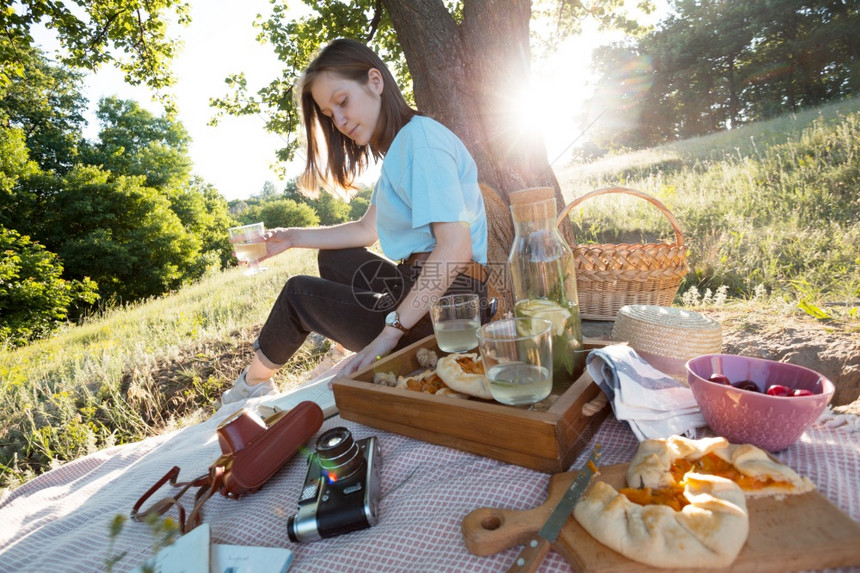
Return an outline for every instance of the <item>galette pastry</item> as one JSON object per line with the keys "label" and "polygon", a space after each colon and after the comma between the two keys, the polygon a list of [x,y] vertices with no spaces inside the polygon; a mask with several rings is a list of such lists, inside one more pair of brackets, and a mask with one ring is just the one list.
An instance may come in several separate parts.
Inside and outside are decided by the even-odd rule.
{"label": "galette pastry", "polygon": [[493,399],[492,395],[489,390],[489,381],[485,375],[484,366],[479,354],[473,353],[452,353],[438,359],[436,368],[436,372],[445,384],[454,391],[489,400]]}
{"label": "galette pastry", "polygon": [[661,504],[639,505],[603,481],[594,481],[574,509],[574,517],[595,539],[630,559],[651,566],[661,568],[721,568],[729,566],[736,558],[748,537],[749,523],[745,497],[739,486],[730,480],[712,475],[689,473],[684,478],[682,494],[687,503],[680,510]]}
{"label": "galette pastry", "polygon": [[771,458],[764,450],[748,444],[735,445],[722,438],[690,439],[674,436],[668,439],[643,440],[626,473],[627,487],[617,490],[603,482],[594,482],[574,509],[575,519],[597,540],[633,560],[660,568],[717,568],[730,566],[743,546],[750,529],[746,498],[804,493],[816,488],[811,481]]}
{"label": "galette pastry", "polygon": [[418,374],[406,377],[404,376],[398,376],[396,387],[416,391],[435,394],[440,390],[446,387],[444,383],[433,370],[426,370]]}
{"label": "galette pastry", "polygon": [[627,484],[632,487],[664,488],[676,486],[687,472],[706,473],[727,478],[737,483],[748,497],[756,497],[786,494],[801,494],[815,489],[815,485],[806,477],[802,477],[789,467],[772,459],[767,452],[751,444],[735,445],[720,437],[692,440],[678,435],[665,439],[644,440],[641,444],[627,471]]}
{"label": "galette pastry", "polygon": [[461,399],[469,399],[468,395],[457,392],[448,387],[444,383],[434,370],[429,369],[410,376],[398,376],[390,372],[378,372],[374,374],[374,383],[387,386],[452,398]]}

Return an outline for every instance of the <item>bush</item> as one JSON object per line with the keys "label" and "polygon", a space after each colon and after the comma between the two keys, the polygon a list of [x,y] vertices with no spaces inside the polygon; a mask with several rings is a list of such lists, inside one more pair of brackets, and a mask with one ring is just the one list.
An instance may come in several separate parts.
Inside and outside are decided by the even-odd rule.
{"label": "bush", "polygon": [[20,346],[49,333],[66,320],[71,306],[81,303],[90,304],[97,300],[97,285],[87,277],[82,281],[68,281],[60,278],[63,267],[56,254],[47,251],[43,245],[31,242],[29,236],[21,236],[18,232],[0,227],[0,338],[12,346]]}
{"label": "bush", "polygon": [[248,211],[242,215],[243,224],[263,221],[267,228],[284,227],[312,227],[320,224],[320,218],[308,204],[299,203],[292,199],[281,199],[279,200],[267,201],[261,204],[250,207]]}
{"label": "bush", "polygon": [[317,213],[321,225],[328,226],[334,225],[346,222],[350,219],[350,205],[341,199],[323,190],[316,199],[304,201]]}

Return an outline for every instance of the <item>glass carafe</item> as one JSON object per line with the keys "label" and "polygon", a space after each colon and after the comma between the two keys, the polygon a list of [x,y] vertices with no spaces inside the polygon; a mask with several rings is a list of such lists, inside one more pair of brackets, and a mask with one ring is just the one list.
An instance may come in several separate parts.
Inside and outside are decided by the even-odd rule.
{"label": "glass carafe", "polygon": [[564,392],[584,371],[585,357],[572,250],[558,231],[556,206],[553,188],[534,188],[510,193],[510,205],[515,231],[515,235],[508,262],[513,282],[515,316],[548,319],[553,325],[553,394]]}

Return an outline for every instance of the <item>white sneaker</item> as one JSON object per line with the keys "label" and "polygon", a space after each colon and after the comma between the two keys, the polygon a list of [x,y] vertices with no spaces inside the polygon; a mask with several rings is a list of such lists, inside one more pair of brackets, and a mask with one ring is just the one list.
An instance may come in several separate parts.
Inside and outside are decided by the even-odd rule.
{"label": "white sneaker", "polygon": [[237,402],[251,398],[278,394],[279,392],[271,379],[266,380],[258,384],[250,385],[246,382],[246,375],[247,369],[245,369],[236,380],[232,388],[224,392],[221,397],[222,405]]}

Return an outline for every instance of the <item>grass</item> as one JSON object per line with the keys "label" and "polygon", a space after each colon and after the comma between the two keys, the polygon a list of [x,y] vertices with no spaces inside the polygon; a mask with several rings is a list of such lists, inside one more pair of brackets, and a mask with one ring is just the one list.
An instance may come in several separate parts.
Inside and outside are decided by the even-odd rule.
{"label": "grass", "polygon": [[[788,311],[839,322],[844,331],[859,332],[860,270],[860,100],[856,99],[812,111],[689,141],[558,169],[559,180],[569,200],[595,188],[620,185],[640,189],[660,199],[681,223],[691,271],[682,284],[675,302],[690,307],[753,305],[781,317]],[[220,395],[250,361],[252,342],[288,275],[316,273],[314,253],[299,249],[268,261],[269,271],[247,278],[237,269],[217,273],[168,296],[110,310],[47,339],[22,348],[0,350],[0,487],[13,487],[61,463],[110,445],[132,442],[206,418],[217,408]],[[674,235],[662,212],[639,198],[613,195],[585,202],[571,214],[577,241],[603,243],[653,241]],[[309,341],[275,379],[283,390],[299,383],[327,352],[329,343]]]}
{"label": "grass", "polygon": [[[252,352],[251,344],[288,275],[316,273],[314,254],[298,249],[268,262],[269,271],[247,278],[239,269],[213,274],[194,285],[164,297],[110,310],[77,326],[72,326],[55,336],[22,348],[0,352],[0,486],[14,486],[56,465],[107,446],[131,442],[204,419],[218,408],[220,395],[248,363]],[[309,340],[275,379],[283,390],[299,383],[303,374],[319,362],[329,345]]]}
{"label": "grass", "polygon": [[[857,312],[860,280],[860,99],[855,99],[731,131],[561,169],[558,176],[566,197],[570,200],[598,187],[621,186],[635,188],[658,198],[679,221],[685,239],[691,271],[682,284],[681,291],[694,287],[703,290],[727,286],[729,297],[750,297],[758,287],[782,299],[802,301],[811,308],[831,307],[830,312]],[[658,209],[633,196],[609,195],[587,200],[570,213],[578,243],[652,242],[675,237],[666,218]]]}

